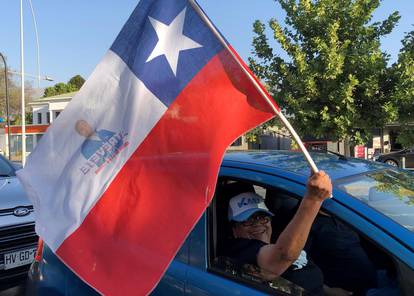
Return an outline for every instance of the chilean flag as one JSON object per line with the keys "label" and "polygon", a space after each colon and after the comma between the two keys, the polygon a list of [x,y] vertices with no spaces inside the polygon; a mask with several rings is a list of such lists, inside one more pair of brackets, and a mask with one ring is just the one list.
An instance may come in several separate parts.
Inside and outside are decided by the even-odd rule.
{"label": "chilean flag", "polygon": [[150,293],[157,284],[183,242],[210,202],[214,193],[219,168],[226,148],[242,134],[275,116],[271,105],[264,99],[245,66],[228,45],[217,37],[194,2],[185,0],[143,0],[138,5],[110,48],[80,91],[50,127],[28,159],[27,165],[17,173],[34,205],[36,216],[36,231],[63,262],[81,278],[100,293],[111,295],[140,295]]}

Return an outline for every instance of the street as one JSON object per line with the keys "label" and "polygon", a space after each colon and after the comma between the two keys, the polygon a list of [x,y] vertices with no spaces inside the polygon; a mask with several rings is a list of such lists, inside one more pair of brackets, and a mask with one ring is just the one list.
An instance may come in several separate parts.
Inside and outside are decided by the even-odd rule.
{"label": "street", "polygon": [[24,284],[4,290],[0,292],[0,296],[17,296],[24,295]]}

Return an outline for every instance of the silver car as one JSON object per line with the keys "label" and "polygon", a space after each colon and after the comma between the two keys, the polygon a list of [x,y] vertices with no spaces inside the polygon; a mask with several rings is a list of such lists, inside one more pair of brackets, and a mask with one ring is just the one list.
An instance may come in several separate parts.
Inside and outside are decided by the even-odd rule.
{"label": "silver car", "polygon": [[16,165],[10,162],[0,155],[0,289],[7,288],[18,284],[22,282],[26,279],[29,267],[35,256],[38,238],[35,232],[34,225],[34,216],[33,207],[27,198],[22,186],[16,176]]}

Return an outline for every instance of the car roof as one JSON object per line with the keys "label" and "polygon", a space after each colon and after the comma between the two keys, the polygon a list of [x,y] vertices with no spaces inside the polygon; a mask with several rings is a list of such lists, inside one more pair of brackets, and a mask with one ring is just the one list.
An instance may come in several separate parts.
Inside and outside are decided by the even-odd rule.
{"label": "car roof", "polygon": [[[248,151],[238,152],[230,151],[224,156],[223,166],[234,166],[270,172],[282,171],[292,173],[300,177],[305,177],[309,176],[310,168],[302,152],[277,150],[269,151]],[[347,177],[354,175],[376,170],[382,170],[389,167],[381,163],[354,158],[340,156],[324,152],[312,152],[310,153],[318,168],[328,173],[332,180]]]}

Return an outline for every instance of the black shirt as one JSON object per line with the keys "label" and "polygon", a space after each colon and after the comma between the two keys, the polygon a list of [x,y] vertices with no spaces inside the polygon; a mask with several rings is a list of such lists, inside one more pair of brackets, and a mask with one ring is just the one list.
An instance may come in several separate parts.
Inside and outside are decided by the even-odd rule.
{"label": "black shirt", "polygon": [[[312,294],[318,295],[322,295],[323,283],[323,278],[322,273],[318,267],[310,261],[306,263],[298,266],[294,265],[290,266],[281,276],[286,279],[300,286]],[[236,261],[238,265],[250,264],[258,266],[257,261],[257,256],[261,248],[267,244],[259,240],[238,238],[231,240],[226,255]]]}

